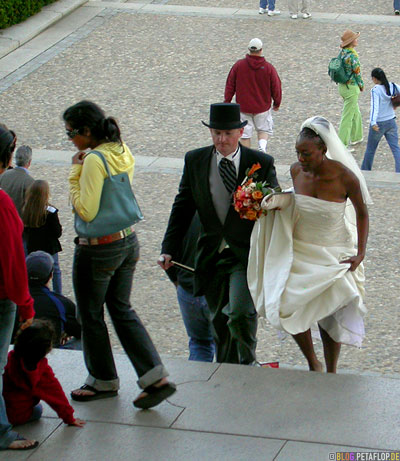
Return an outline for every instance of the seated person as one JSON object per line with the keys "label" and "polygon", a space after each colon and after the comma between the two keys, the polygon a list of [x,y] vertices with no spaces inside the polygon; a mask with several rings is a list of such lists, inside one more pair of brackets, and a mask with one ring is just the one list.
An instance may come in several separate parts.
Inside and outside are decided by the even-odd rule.
{"label": "seated person", "polygon": [[53,273],[53,266],[54,262],[52,256],[45,252],[41,251],[36,251],[29,254],[26,259],[29,283],[29,289],[34,301],[34,306],[36,313],[35,318],[40,319],[46,319],[51,321],[55,329],[56,337],[54,344],[54,348],[59,348],[76,349],[81,350],[81,327],[76,319],[76,306],[72,301],[62,295],[52,292],[49,288]]}
{"label": "seated person", "polygon": [[35,320],[31,326],[19,331],[16,338],[14,348],[8,355],[8,360],[4,373],[4,380],[3,395],[9,420],[12,425],[22,424],[40,419],[43,409],[39,401],[43,400],[50,406],[66,424],[83,428],[85,422],[74,417],[74,410],[71,406],[59,382],[45,357],[51,351],[54,332],[51,321]]}

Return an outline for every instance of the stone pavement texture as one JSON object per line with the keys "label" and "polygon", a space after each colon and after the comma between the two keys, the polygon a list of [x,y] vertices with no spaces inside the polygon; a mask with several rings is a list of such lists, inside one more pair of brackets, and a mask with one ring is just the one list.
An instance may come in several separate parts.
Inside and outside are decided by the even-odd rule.
{"label": "stone pavement texture", "polygon": [[[34,149],[32,176],[49,180],[53,204],[59,208],[63,227],[61,263],[65,294],[73,297],[71,279],[74,232],[66,185],[72,146],[65,137],[61,114],[66,107],[85,97],[94,100],[119,119],[124,137],[138,159],[133,187],[147,219],[136,227],[142,248],[131,300],[163,355],[187,357],[187,341],[172,285],[155,263],[172,203],[178,186],[185,151],[210,143],[209,134],[199,121],[208,119],[209,103],[222,100],[225,78],[232,64],[245,55],[248,41],[258,35],[265,43],[266,58],[275,65],[283,81],[284,98],[280,111],[274,115],[275,133],[268,150],[275,157],[282,186],[289,185],[288,166],[295,160],[294,143],[302,120],[318,113],[339,124],[342,101],[326,73],[328,60],[337,53],[341,33],[347,26],[361,31],[359,49],[366,89],[359,100],[367,135],[371,68],[381,65],[391,80],[397,80],[400,48],[392,45],[398,42],[400,19],[392,16],[391,2],[331,1],[312,2],[313,20],[290,21],[285,12],[285,2],[276,2],[283,14],[277,19],[258,14],[256,2],[232,0],[178,0],[146,2],[89,2],[0,60],[0,120],[18,133],[18,142],[30,144]],[[28,428],[48,441],[32,459],[53,459],[55,451],[66,459],[123,459],[127,451],[133,459],[211,459],[247,459],[250,448],[254,449],[254,459],[324,459],[340,445],[398,450],[393,441],[398,440],[398,394],[400,359],[399,311],[398,306],[399,273],[397,252],[399,245],[399,181],[387,143],[382,142],[377,152],[373,172],[366,174],[374,202],[370,209],[371,229],[366,265],[367,299],[366,338],[362,349],[343,348],[339,367],[345,372],[355,370],[368,376],[318,377],[318,387],[312,388],[313,374],[282,370],[263,370],[238,367],[187,363],[183,360],[167,361],[174,379],[191,372],[191,381],[199,381],[200,370],[205,372],[205,385],[181,386],[171,403],[187,408],[180,414],[160,407],[148,425],[146,413],[134,413],[129,402],[113,407],[114,403],[94,403],[80,415],[92,421],[84,430],[60,427],[59,421],[49,418]],[[290,337],[281,342],[269,326],[259,329],[258,357],[260,361],[278,360],[291,368],[304,366],[304,360]],[[55,364],[68,390],[81,383],[84,375],[81,357],[55,352]],[[302,391],[313,388],[313,401],[306,407],[285,399],[295,391],[300,404]],[[234,393],[233,402],[243,401],[247,406],[215,405],[224,394]],[[376,438],[370,438],[366,422],[374,420],[376,428],[383,421]],[[333,410],[332,430],[315,439]],[[338,432],[344,421],[351,421],[353,438]],[[361,162],[366,142],[356,147],[355,158]],[[121,441],[115,445],[99,444],[96,437]],[[246,425],[259,405],[260,413],[255,425]],[[210,421],[221,410],[221,425]],[[149,447],[148,440],[160,437],[160,444]],[[299,415],[307,416],[303,433]],[[156,428],[172,426],[162,436]],[[118,350],[120,344],[112,332],[113,346]],[[208,393],[210,384],[223,393]],[[279,436],[279,423],[289,430]],[[270,391],[282,393],[276,402]],[[340,396],[326,391],[340,388]],[[341,15],[345,12],[352,15],[354,22]],[[63,362],[74,366],[61,371]],[[274,379],[263,381],[265,371]],[[233,372],[236,386],[229,388]],[[253,391],[248,398],[242,388]],[[210,398],[210,409],[202,406]],[[110,427],[108,416],[116,417]],[[383,403],[379,394],[389,397]],[[165,7],[180,6],[179,11]],[[324,408],[324,399],[332,406]],[[122,355],[117,361],[127,362]]]}
{"label": "stone pavement texture", "polygon": [[[153,410],[139,411],[133,408],[132,401],[137,395],[130,363],[123,354],[115,354],[121,381],[119,397],[87,403],[73,402],[76,416],[88,421],[83,429],[65,426],[46,404],[43,418],[38,422],[24,425],[21,429],[24,435],[38,439],[42,443],[34,452],[0,453],[0,459],[9,461],[22,460],[98,461],[153,460],[173,461],[240,460],[284,461],[337,459],[334,452],[369,452],[399,450],[400,430],[400,381],[395,379],[350,375],[331,375],[292,370],[276,370],[225,364],[211,364],[190,362],[175,358],[165,358],[165,363],[178,386],[178,392]],[[56,350],[49,355],[49,362],[67,394],[85,378],[85,371],[79,352]]]}

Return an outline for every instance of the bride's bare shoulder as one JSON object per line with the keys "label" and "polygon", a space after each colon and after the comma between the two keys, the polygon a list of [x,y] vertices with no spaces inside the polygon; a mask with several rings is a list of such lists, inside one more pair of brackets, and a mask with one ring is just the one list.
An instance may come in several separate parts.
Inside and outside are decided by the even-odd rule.
{"label": "bride's bare shoulder", "polygon": [[298,176],[297,175],[301,170],[301,166],[300,162],[296,162],[292,164],[290,168],[290,173],[292,177]]}

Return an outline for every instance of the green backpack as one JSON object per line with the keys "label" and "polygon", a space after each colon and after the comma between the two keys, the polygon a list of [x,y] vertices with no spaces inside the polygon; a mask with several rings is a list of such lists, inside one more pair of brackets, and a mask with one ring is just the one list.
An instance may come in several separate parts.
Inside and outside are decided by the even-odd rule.
{"label": "green backpack", "polygon": [[340,83],[344,84],[348,82],[350,78],[351,74],[349,75],[344,68],[344,64],[343,60],[341,56],[342,51],[341,50],[336,58],[332,58],[329,64],[328,69],[328,73],[332,80],[336,83]]}

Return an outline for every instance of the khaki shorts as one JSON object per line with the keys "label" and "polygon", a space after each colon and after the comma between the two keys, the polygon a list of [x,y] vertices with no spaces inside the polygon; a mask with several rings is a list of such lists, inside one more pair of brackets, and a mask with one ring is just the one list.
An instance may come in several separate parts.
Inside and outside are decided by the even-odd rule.
{"label": "khaki shorts", "polygon": [[240,114],[242,122],[246,120],[248,121],[247,125],[244,128],[242,138],[247,139],[251,138],[253,133],[254,128],[258,132],[265,132],[272,136],[273,130],[272,108],[267,111],[262,113],[254,114],[242,113]]}

